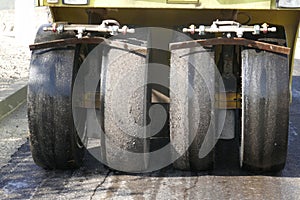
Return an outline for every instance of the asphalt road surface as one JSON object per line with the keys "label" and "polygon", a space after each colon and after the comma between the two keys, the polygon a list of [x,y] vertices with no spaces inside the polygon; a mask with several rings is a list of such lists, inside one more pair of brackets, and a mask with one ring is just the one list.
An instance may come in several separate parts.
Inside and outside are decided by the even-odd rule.
{"label": "asphalt road surface", "polygon": [[[247,172],[239,169],[238,159],[234,151],[230,148],[232,141],[222,141],[217,144],[217,148],[222,151],[217,156],[216,170],[200,173],[179,171],[169,167],[151,173],[143,174],[132,174],[116,172],[107,168],[95,160],[91,155],[87,154],[85,158],[85,162],[84,166],[77,170],[61,171],[47,171],[40,168],[34,164],[30,152],[29,145],[27,139],[26,109],[25,105],[19,109],[8,118],[0,123],[1,152],[0,173],[0,199],[123,199],[218,199],[300,199],[300,79],[300,72],[293,78],[293,102],[291,106],[289,140],[289,146],[287,164],[285,168],[281,173],[273,174],[256,174]],[[16,138],[13,142],[11,138]]]}

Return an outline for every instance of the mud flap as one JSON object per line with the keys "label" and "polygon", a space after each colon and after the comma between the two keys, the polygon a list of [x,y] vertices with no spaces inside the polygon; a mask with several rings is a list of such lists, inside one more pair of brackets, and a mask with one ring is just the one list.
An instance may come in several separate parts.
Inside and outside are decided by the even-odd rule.
{"label": "mud flap", "polygon": [[289,113],[289,69],[288,56],[286,55],[246,48],[242,50],[242,125],[241,148],[241,165],[245,168],[257,171],[277,171],[283,169],[286,161],[288,137]]}

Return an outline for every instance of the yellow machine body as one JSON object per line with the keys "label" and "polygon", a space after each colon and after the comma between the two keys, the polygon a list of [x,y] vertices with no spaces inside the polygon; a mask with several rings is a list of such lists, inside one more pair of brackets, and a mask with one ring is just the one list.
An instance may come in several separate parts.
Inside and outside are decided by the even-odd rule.
{"label": "yellow machine body", "polygon": [[291,8],[279,8],[275,0],[88,0],[86,5],[74,5],[64,3],[64,0],[51,1],[47,0],[40,0],[36,2],[38,6],[49,6],[51,11],[52,15],[54,21],[64,21],[70,23],[88,23],[88,19],[87,10],[94,10],[97,12],[102,12],[104,18],[109,19],[116,19],[122,24],[126,24],[142,26],[153,26],[158,27],[171,28],[177,25],[182,25],[187,23],[205,24],[209,25],[216,19],[224,20],[232,17],[227,15],[233,10],[238,10],[237,21],[242,24],[250,19],[249,23],[254,24],[266,22],[272,24],[281,25],[285,27],[288,47],[293,51],[297,37],[297,31],[299,28],[300,10],[300,6]]}

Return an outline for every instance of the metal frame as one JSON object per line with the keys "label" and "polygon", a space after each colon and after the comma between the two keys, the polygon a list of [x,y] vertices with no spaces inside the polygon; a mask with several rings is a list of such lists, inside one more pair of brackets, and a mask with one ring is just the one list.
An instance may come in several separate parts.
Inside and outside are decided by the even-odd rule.
{"label": "metal frame", "polygon": [[287,47],[276,45],[258,41],[251,40],[243,38],[213,38],[211,39],[207,39],[195,40],[191,41],[174,43],[170,44],[170,50],[189,48],[195,47],[200,45],[204,46],[219,45],[239,45],[258,49],[272,52],[284,54],[289,55],[291,50]]}

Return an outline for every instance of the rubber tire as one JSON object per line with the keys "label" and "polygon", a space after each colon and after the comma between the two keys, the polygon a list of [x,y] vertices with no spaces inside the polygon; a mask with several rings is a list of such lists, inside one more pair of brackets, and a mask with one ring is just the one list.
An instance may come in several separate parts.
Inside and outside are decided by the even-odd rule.
{"label": "rubber tire", "polygon": [[[144,135],[147,133],[139,132],[136,126],[145,127],[146,109],[146,89],[145,87],[137,89],[136,86],[145,84],[146,76],[146,55],[135,53],[107,46],[104,50],[102,61],[101,78],[101,87],[100,96],[103,113],[103,129],[105,137],[102,137],[101,142],[101,153],[105,164],[109,167],[120,171],[129,172],[144,172],[147,168],[149,158],[144,155],[143,152],[149,152],[150,147],[149,138],[139,138],[132,135]],[[138,153],[136,156],[127,156],[124,152]],[[127,43],[126,38],[119,41]],[[126,126],[126,128],[122,127],[118,122]],[[138,43],[135,39],[133,44]],[[121,103],[125,101],[125,105]]]}
{"label": "rubber tire", "polygon": [[242,164],[243,168],[253,171],[260,171],[264,172],[271,171],[279,171],[283,169],[285,165],[287,154],[289,115],[289,65],[287,56],[265,51],[258,51],[254,49],[244,49],[242,52],[242,94],[242,139],[244,142],[244,147],[241,148],[242,154]]}
{"label": "rubber tire", "polygon": [[[211,121],[213,130],[213,131],[209,133],[214,135],[214,110],[212,109],[214,106],[214,99],[212,99],[210,95],[214,93],[215,76],[214,69],[214,51],[211,49],[205,49],[202,47],[198,47],[191,49],[187,49],[175,50],[171,52],[171,59],[170,92],[170,136],[171,144],[176,149],[172,151],[173,155],[173,158],[181,155],[173,164],[174,168],[182,170],[187,170],[200,171],[212,169],[214,164],[214,152],[213,148],[204,158],[199,158],[199,152],[203,143],[208,142],[212,145],[214,138],[209,138],[211,139],[205,142],[205,136],[208,134]],[[194,67],[188,62],[192,60],[195,65]],[[189,84],[194,90],[192,95],[189,86]],[[203,77],[204,77],[211,82],[205,82]],[[209,92],[208,86],[211,90]]]}
{"label": "rubber tire", "polygon": [[[61,48],[49,48],[40,50],[36,50],[32,52],[29,77],[27,103],[28,101],[28,116],[30,136],[30,146],[33,158],[36,164],[46,169],[65,169],[76,168],[81,166],[84,153],[84,148],[80,145],[78,145],[79,141],[74,125],[72,113],[72,90],[74,75],[74,65],[77,54],[75,45]],[[41,26],[37,34],[35,43],[49,41],[56,39],[74,37],[74,34],[69,32],[61,34],[57,34],[43,31],[43,26]]]}

